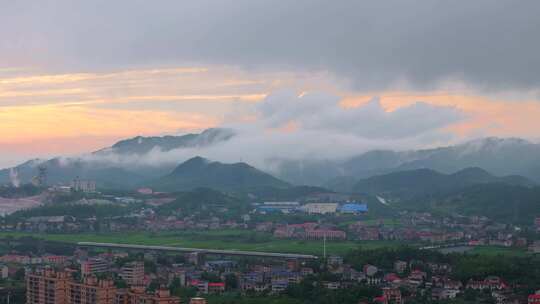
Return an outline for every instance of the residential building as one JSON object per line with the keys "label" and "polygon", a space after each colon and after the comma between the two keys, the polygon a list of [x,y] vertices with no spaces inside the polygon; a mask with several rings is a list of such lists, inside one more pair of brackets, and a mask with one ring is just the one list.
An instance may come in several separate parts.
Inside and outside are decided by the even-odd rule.
{"label": "residential building", "polygon": [[207,283],[208,293],[213,294],[219,294],[224,292],[225,290],[225,283],[221,282],[216,282],[214,283],[212,282]]}
{"label": "residential building", "polygon": [[95,181],[87,180],[82,180],[77,177],[73,180],[72,181],[70,186],[71,186],[72,191],[79,192],[84,192],[86,193],[91,192],[95,192],[96,190],[96,183]]}
{"label": "residential building", "polygon": [[68,283],[70,278],[68,273],[64,272],[57,272],[51,269],[45,269],[32,273],[26,274],[27,304],[68,304],[67,297]]}
{"label": "residential building", "polygon": [[336,290],[340,288],[340,282],[324,282],[321,284],[325,287],[324,288],[332,290]]}
{"label": "residential building", "polygon": [[9,270],[8,266],[1,264],[0,265],[0,279],[7,279],[9,274]]}
{"label": "residential building", "polygon": [[540,241],[535,241],[530,245],[529,246],[529,251],[536,254],[540,253]]}
{"label": "residential building", "polygon": [[145,187],[137,189],[137,192],[140,194],[149,195],[153,194],[153,189]]}
{"label": "residential building", "polygon": [[454,299],[460,291],[459,289],[455,289],[437,288],[433,288],[432,291],[432,299],[437,300]]}
{"label": "residential building", "polygon": [[120,273],[120,277],[130,286],[135,285],[142,285],[144,278],[144,262],[140,261],[134,261],[136,262],[131,262],[124,265],[121,269]]}
{"label": "residential building", "polygon": [[404,273],[407,267],[407,262],[398,260],[394,262],[394,269],[397,273],[401,274]]}
{"label": "residential building", "polygon": [[272,293],[279,293],[283,292],[288,288],[289,284],[288,280],[272,280],[271,285],[271,289]]}
{"label": "residential building", "polygon": [[477,281],[475,280],[469,280],[469,281],[466,286],[467,289],[484,290],[502,290],[507,288],[507,287],[506,283],[502,281],[499,277],[494,276],[490,276],[482,280]]}
{"label": "residential building", "polygon": [[103,304],[114,304],[116,289],[112,280],[98,280],[94,275],[90,275],[85,277],[82,282],[68,281],[68,288],[66,297],[67,303],[74,304],[92,304],[96,303]]}
{"label": "residential building", "polygon": [[540,303],[540,290],[533,294],[529,295],[528,298],[528,304],[535,304]]}
{"label": "residential building", "polygon": [[179,304],[181,299],[170,295],[169,290],[160,288],[154,294],[147,294],[144,287],[140,286],[129,289],[118,289],[114,286],[114,282],[109,279],[103,280],[99,280],[93,275],[87,275],[81,282],[77,281],[67,272],[58,272],[48,268],[44,269],[39,269],[26,275],[27,292],[27,304],[144,304]]}
{"label": "residential building", "polygon": [[120,290],[116,293],[115,304],[181,304],[180,298],[171,296],[169,290],[164,288],[157,289],[153,294],[149,294],[145,292],[145,288],[140,286],[136,286],[138,287],[133,287],[128,290]]}
{"label": "residential building", "polygon": [[401,292],[399,288],[395,288],[385,287],[381,290],[383,290],[383,297],[387,299],[387,303],[397,304],[401,304],[402,302],[402,297]]}
{"label": "residential building", "polygon": [[208,284],[210,284],[207,281],[193,280],[189,282],[189,285],[196,288],[199,293],[204,294],[208,294],[209,292]]}
{"label": "residential building", "polygon": [[92,274],[102,273],[107,271],[109,269],[109,265],[107,261],[105,259],[99,258],[89,258],[88,260],[81,262],[81,274],[84,276]]}
{"label": "residential building", "polygon": [[335,255],[332,255],[328,257],[328,259],[327,263],[330,265],[337,266],[341,266],[343,263],[343,257]]}
{"label": "residential building", "polygon": [[373,265],[366,264],[363,268],[364,272],[367,276],[373,276],[379,271],[377,267]]}

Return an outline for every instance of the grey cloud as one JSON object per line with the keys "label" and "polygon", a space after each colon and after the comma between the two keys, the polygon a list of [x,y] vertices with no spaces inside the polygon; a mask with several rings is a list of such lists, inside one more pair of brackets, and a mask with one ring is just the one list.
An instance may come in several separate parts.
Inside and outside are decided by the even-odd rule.
{"label": "grey cloud", "polygon": [[479,0],[475,1],[412,0],[402,1],[326,1],[322,0],[268,1],[235,0],[159,1],[124,0],[120,1],[95,0],[91,1],[45,0],[36,2],[4,1],[0,6],[0,18],[5,24],[1,29],[0,56],[6,60],[2,65],[33,62],[52,65],[60,69],[76,67],[107,68],[113,65],[132,65],[194,63],[237,65],[250,69],[281,69],[326,70],[347,79],[358,89],[382,89],[403,83],[416,88],[431,88],[448,79],[462,81],[477,88],[493,90],[520,89],[540,89],[540,32],[540,1]]}
{"label": "grey cloud", "polygon": [[339,106],[339,97],[318,93],[309,93],[300,97],[291,92],[279,92],[268,97],[256,107],[260,118],[260,123],[266,127],[278,128],[290,122],[298,124],[301,129],[310,130],[339,132],[369,139],[394,139],[417,136],[423,133],[442,128],[466,118],[465,114],[454,107],[436,106],[421,102],[416,103],[410,106],[399,108],[394,111],[386,111],[376,97],[364,105],[353,108],[346,108]]}

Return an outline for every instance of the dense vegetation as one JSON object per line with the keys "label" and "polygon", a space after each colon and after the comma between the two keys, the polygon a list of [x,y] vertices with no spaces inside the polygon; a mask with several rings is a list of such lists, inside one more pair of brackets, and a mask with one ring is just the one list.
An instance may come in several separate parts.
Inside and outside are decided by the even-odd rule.
{"label": "dense vegetation", "polygon": [[53,254],[62,255],[73,254],[76,247],[75,245],[64,242],[46,240],[32,237],[23,237],[15,238],[8,235],[0,238],[0,255],[6,254],[12,252],[16,252],[28,254]]}
{"label": "dense vegetation", "polygon": [[40,188],[32,185],[33,184],[24,184],[19,187],[7,186],[0,186],[0,197],[9,198],[18,198],[31,196],[38,195],[43,189]]}
{"label": "dense vegetation", "polygon": [[201,187],[205,187],[225,191],[236,191],[240,190],[245,191],[262,187],[288,187],[287,183],[244,163],[226,164],[218,162],[213,162],[200,157],[195,157],[177,166],[172,173],[157,180],[151,183],[151,186],[162,191],[182,191],[189,190]]}
{"label": "dense vegetation", "polygon": [[516,224],[531,225],[535,216],[540,215],[540,188],[528,179],[518,176],[496,177],[479,168],[469,168],[452,174],[444,174],[428,169],[423,169],[397,172],[368,178],[360,181],[354,187],[355,191],[380,196],[391,202],[393,207],[400,209],[408,209],[445,214],[456,213],[464,215],[473,215],[486,216],[495,221]]}
{"label": "dense vegetation", "polygon": [[454,212],[465,215],[483,215],[500,222],[528,225],[532,225],[534,218],[540,214],[540,187],[532,187],[514,186],[500,183],[494,184],[490,183],[471,186],[462,190],[446,195],[441,195],[412,202],[407,203],[407,207],[417,208],[419,210],[430,210],[437,211]]}
{"label": "dense vegetation", "polygon": [[[540,256],[514,256],[466,254],[455,253],[446,255],[436,251],[420,250],[408,247],[396,247],[397,248],[360,249],[352,251],[346,256],[346,261],[352,264],[354,268],[361,269],[364,264],[370,264],[377,265],[385,269],[392,269],[394,260],[400,260],[408,261],[415,260],[426,262],[443,263],[451,264],[453,270],[452,277],[465,283],[469,279],[481,279],[491,275],[499,276],[512,283],[525,286],[540,286]],[[429,269],[422,263],[418,263],[418,268],[429,272]],[[525,291],[530,292],[532,291],[525,287]]]}
{"label": "dense vegetation", "polygon": [[363,192],[385,196],[391,198],[395,197],[402,200],[415,199],[436,195],[446,195],[474,185],[493,183],[509,185],[530,186],[535,184],[524,177],[517,176],[497,177],[490,174],[484,170],[479,168],[468,168],[452,174],[445,174],[429,169],[422,169],[396,172],[384,175],[376,176],[361,180],[353,188],[354,192]]}
{"label": "dense vegetation", "polygon": [[236,196],[228,195],[218,191],[206,188],[199,188],[192,191],[175,193],[176,198],[173,202],[162,205],[157,208],[156,212],[161,215],[171,215],[173,214],[181,216],[198,216],[203,215],[207,218],[213,214],[218,215],[218,212],[221,219],[226,219],[232,217],[236,217],[247,212],[251,208],[246,200]]}

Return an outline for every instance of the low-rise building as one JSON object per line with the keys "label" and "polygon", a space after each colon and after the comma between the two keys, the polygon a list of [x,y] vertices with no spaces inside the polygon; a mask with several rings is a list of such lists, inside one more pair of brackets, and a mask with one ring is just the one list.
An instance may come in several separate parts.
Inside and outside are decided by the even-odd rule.
{"label": "low-rise building", "polygon": [[288,288],[289,284],[288,280],[272,280],[271,285],[271,289],[272,293],[279,293],[283,292]]}
{"label": "low-rise building", "polygon": [[1,264],[0,265],[0,279],[7,279],[9,275],[9,270],[8,266]]}
{"label": "low-rise building", "polygon": [[363,214],[368,212],[368,208],[366,204],[356,203],[346,203],[339,207],[339,212],[346,214]]}
{"label": "low-rise building", "polygon": [[294,212],[298,210],[300,206],[299,202],[291,201],[277,201],[273,202],[264,202],[261,204],[257,206],[257,211],[263,213],[279,212],[282,213],[286,214]]}
{"label": "low-rise building", "polygon": [[398,260],[394,262],[394,270],[398,273],[400,274],[404,273],[407,268],[407,262]]}
{"label": "low-rise building", "polygon": [[345,232],[340,230],[326,229],[312,229],[314,230],[309,230],[305,231],[306,239],[321,239],[325,238],[329,240],[345,240],[347,237]]}
{"label": "low-rise building", "polygon": [[96,190],[96,182],[91,180],[82,180],[77,177],[73,180],[72,181],[70,186],[72,190],[72,191],[79,192],[84,192],[86,193],[91,192],[95,192]]}
{"label": "low-rise building", "polygon": [[397,304],[401,304],[402,302],[402,297],[400,289],[398,288],[385,287],[382,289],[383,293],[383,297],[387,300],[387,303]]}
{"label": "low-rise building", "polygon": [[528,304],[536,304],[540,303],[540,290],[533,294],[529,295],[528,298]]}
{"label": "low-rise building", "polygon": [[307,213],[312,214],[327,214],[336,213],[337,209],[339,205],[336,203],[309,203],[307,204],[302,206],[301,209],[302,210]]}
{"label": "low-rise building", "polygon": [[456,298],[457,295],[460,291],[457,289],[436,288],[435,288],[433,288],[432,291],[431,296],[432,294],[432,299],[437,300],[441,300],[452,299]]}

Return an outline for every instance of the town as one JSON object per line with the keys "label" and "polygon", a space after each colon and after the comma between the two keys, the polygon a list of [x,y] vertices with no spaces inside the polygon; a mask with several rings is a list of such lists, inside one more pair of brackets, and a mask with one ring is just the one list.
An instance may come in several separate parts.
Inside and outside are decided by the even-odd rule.
{"label": "town", "polygon": [[[536,276],[538,261],[534,262],[529,258],[471,257],[407,248],[350,251],[346,256],[329,255],[325,257],[305,256],[276,257],[272,256],[238,256],[236,252],[214,254],[197,251],[180,254],[157,248],[100,248],[100,243],[93,246],[44,243],[38,251],[33,245],[44,241],[32,239],[14,239],[10,241],[13,251],[0,257],[3,287],[1,297],[16,300],[26,297],[28,303],[218,303],[221,298],[228,299],[244,294],[245,299],[267,297],[292,301],[296,298],[310,297],[305,288],[315,288],[318,298],[344,296],[345,290],[349,293],[343,303],[410,303],[422,299],[430,301],[461,299],[482,299],[502,303],[537,303],[540,294],[526,294],[536,283],[530,280]],[[498,258],[500,265],[491,265],[490,269],[476,268],[491,262],[495,263]],[[39,254],[48,250],[65,254]],[[504,265],[513,262],[519,263],[510,267]]]}
{"label": "town", "polygon": [[[373,215],[370,208],[378,205],[364,203],[360,198],[341,194],[316,192],[285,201],[269,201],[253,199],[246,205],[239,206],[218,201],[202,201],[186,211],[187,204],[177,208],[167,207],[179,199],[178,194],[155,192],[147,188],[119,195],[97,192],[94,182],[77,180],[66,187],[49,187],[43,194],[49,198],[40,208],[15,212],[4,217],[0,229],[2,255],[0,259],[3,287],[0,291],[0,298],[39,303],[224,303],[229,300],[235,303],[244,303],[234,297],[244,295],[239,299],[262,299],[266,297],[290,303],[308,297],[305,288],[317,288],[319,302],[326,297],[344,296],[344,291],[357,290],[356,297],[347,296],[343,303],[406,303],[480,299],[497,303],[536,303],[540,297],[533,282],[525,282],[515,272],[504,269],[476,270],[484,259],[523,260],[525,271],[538,264],[540,217],[529,225],[514,225],[496,222],[484,216],[446,215],[440,216],[427,212],[400,210],[385,216]],[[271,252],[279,242],[291,242],[283,244],[290,255]],[[231,241],[221,250],[212,250],[223,239]],[[470,255],[478,265],[463,268]],[[201,248],[181,248],[185,240]],[[130,244],[129,235],[135,236],[140,244]],[[162,239],[165,243],[176,240],[175,246],[162,246]],[[80,242],[77,236],[82,240],[89,238],[97,242]],[[83,208],[104,208],[105,212]],[[151,233],[145,241],[144,233]]]}

